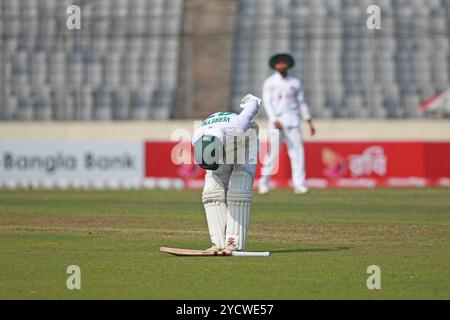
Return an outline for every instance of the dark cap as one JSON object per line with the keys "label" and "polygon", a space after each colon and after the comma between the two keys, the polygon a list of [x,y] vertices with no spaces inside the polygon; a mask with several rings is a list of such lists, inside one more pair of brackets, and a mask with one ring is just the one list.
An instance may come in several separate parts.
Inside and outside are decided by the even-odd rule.
{"label": "dark cap", "polygon": [[269,66],[273,69],[275,68],[275,64],[280,60],[285,60],[288,64],[290,69],[291,68],[295,65],[295,62],[292,56],[286,53],[279,53],[281,54],[277,54],[271,57],[269,61]]}

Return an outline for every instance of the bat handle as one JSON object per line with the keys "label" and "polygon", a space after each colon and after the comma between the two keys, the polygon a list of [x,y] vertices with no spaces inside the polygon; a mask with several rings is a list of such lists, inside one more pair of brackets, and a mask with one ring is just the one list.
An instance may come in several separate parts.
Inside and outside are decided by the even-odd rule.
{"label": "bat handle", "polygon": [[269,256],[270,254],[270,252],[250,252],[236,251],[232,251],[231,254],[233,256],[239,256],[243,257],[244,256],[249,257],[253,256],[254,257],[258,257]]}

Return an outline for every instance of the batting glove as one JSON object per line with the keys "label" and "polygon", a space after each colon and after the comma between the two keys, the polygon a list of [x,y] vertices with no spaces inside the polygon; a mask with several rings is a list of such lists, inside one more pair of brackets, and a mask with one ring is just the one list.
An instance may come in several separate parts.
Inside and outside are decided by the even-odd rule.
{"label": "batting glove", "polygon": [[261,99],[251,94],[248,94],[242,98],[240,106],[241,108],[245,108],[246,104],[250,102],[251,101],[255,100],[259,103],[257,104],[261,104]]}

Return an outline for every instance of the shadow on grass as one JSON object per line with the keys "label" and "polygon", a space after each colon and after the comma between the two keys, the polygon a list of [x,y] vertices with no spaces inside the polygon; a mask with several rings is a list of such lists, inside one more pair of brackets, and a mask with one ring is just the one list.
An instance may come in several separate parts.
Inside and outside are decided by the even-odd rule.
{"label": "shadow on grass", "polygon": [[271,250],[271,254],[274,253],[274,254],[283,253],[293,253],[312,252],[333,252],[352,249],[350,248],[352,247],[336,247],[332,248],[305,248],[289,249]]}

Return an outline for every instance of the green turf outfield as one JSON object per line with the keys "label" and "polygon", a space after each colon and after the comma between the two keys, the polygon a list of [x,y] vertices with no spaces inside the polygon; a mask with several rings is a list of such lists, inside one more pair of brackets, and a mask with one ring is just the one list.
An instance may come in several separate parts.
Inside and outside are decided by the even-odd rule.
{"label": "green turf outfield", "polygon": [[[248,250],[268,250],[272,252],[271,257],[210,257],[193,258],[172,256],[158,252],[160,245],[202,249],[208,246],[208,233],[198,191],[0,191],[0,299],[263,299],[417,299],[450,299],[450,189],[438,188],[422,189],[332,190],[314,190],[305,196],[297,196],[286,190],[273,192],[266,196],[255,195]],[[67,290],[66,285],[66,267],[77,264],[81,269],[81,290]],[[368,290],[366,285],[368,265],[378,265],[381,269],[382,290]]]}

